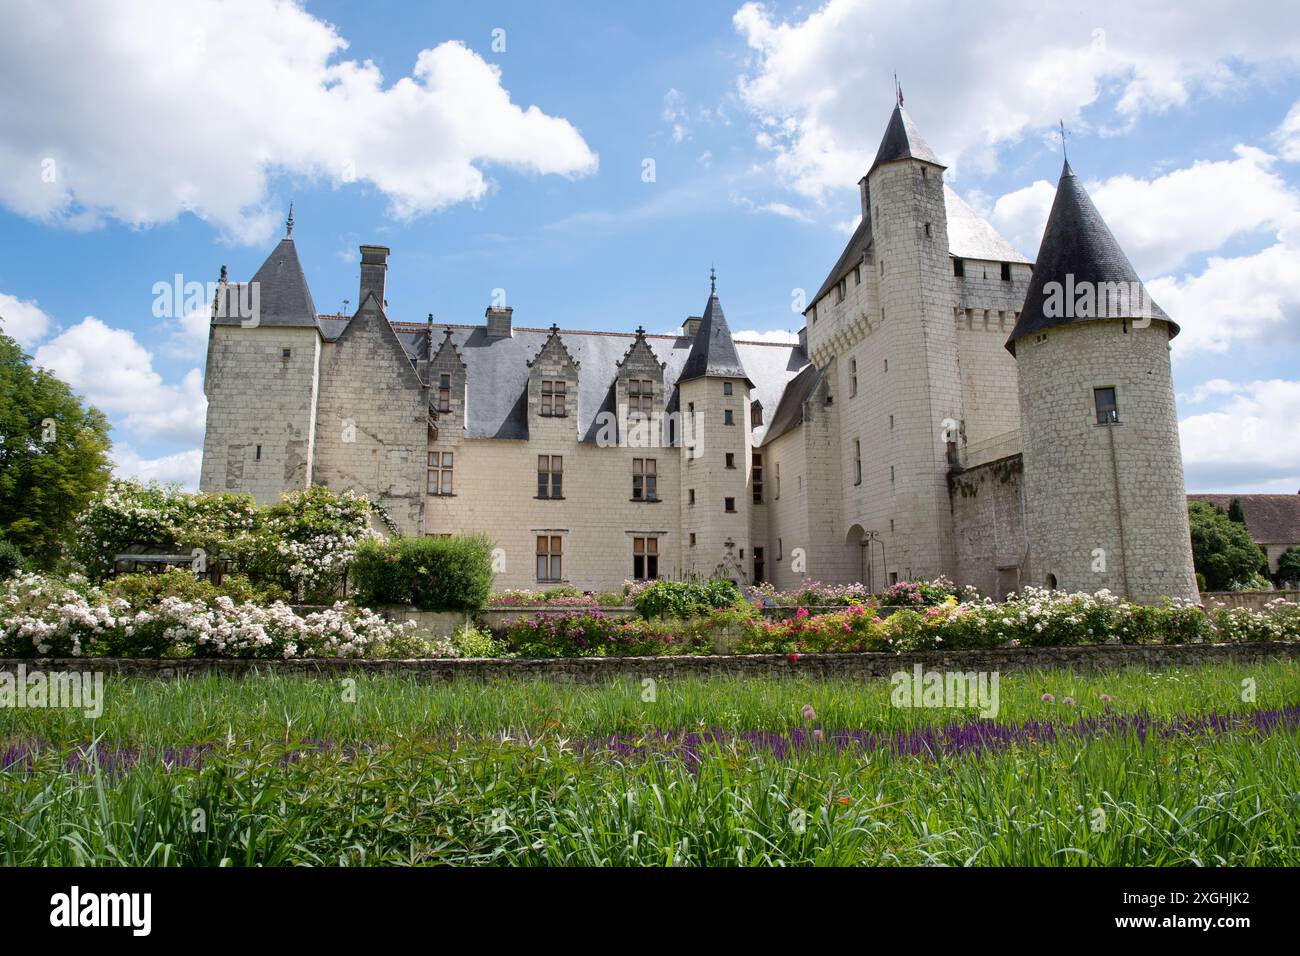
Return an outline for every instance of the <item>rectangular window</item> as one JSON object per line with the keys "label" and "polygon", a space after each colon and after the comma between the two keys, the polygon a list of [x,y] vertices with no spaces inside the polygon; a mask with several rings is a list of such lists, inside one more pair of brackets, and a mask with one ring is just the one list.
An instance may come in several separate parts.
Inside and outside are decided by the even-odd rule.
{"label": "rectangular window", "polygon": [[428,470],[427,493],[431,495],[446,496],[453,494],[453,463],[454,457],[452,452],[435,452],[428,452]]}
{"label": "rectangular window", "polygon": [[1011,281],[1012,276],[1011,273],[1011,265],[1008,261],[1001,263],[1001,281]]}
{"label": "rectangular window", "polygon": [[659,557],[658,537],[633,537],[633,577],[637,580],[653,580],[659,577],[658,561]]}
{"label": "rectangular window", "polygon": [[696,533],[692,532],[689,535],[689,544],[692,548],[696,546]]}
{"label": "rectangular window", "polygon": [[783,546],[782,539],[778,537],[775,557],[778,562],[783,559]]}
{"label": "rectangular window", "polygon": [[1119,421],[1116,400],[1116,391],[1114,387],[1094,388],[1094,398],[1097,424],[1117,423]]}
{"label": "rectangular window", "polygon": [[733,410],[727,408],[724,412],[724,425],[730,426],[734,424],[734,419]]}
{"label": "rectangular window", "polygon": [[566,382],[562,380],[544,380],[541,384],[541,405],[540,414],[545,417],[565,417],[567,413],[566,404]]}
{"label": "rectangular window", "polygon": [[860,485],[862,481],[862,469],[860,439],[854,439],[854,446],[855,485]]}
{"label": "rectangular window", "polygon": [[754,579],[755,583],[762,583],[765,578],[764,548],[756,546],[753,553],[754,573]]}
{"label": "rectangular window", "polygon": [[724,510],[728,513],[735,513],[736,510],[734,497],[726,497],[724,500]]}
{"label": "rectangular window", "polygon": [[932,238],[932,230],[931,223],[928,222],[924,224],[924,233],[926,238]]}
{"label": "rectangular window", "polygon": [[750,410],[751,412],[751,427],[760,427],[763,423],[763,408],[760,402],[756,401],[751,404]]}
{"label": "rectangular window", "polygon": [[542,582],[558,582],[563,580],[562,562],[563,558],[563,540],[561,536],[555,535],[538,535],[536,539],[537,543],[536,566],[537,581]]}
{"label": "rectangular window", "polygon": [[861,280],[861,268],[860,264],[854,268],[854,281],[855,286],[859,285]]}
{"label": "rectangular window", "polygon": [[556,455],[549,456],[542,455],[538,457],[538,479],[537,484],[538,490],[537,497],[543,499],[558,499],[563,497],[562,490],[562,456]]}
{"label": "rectangular window", "polygon": [[846,290],[847,286],[846,279],[840,279],[837,285],[837,303],[842,303],[846,297]]}
{"label": "rectangular window", "polygon": [[439,380],[438,403],[438,412],[450,412],[451,388],[451,374],[440,374]]}
{"label": "rectangular window", "polygon": [[262,457],[262,446],[258,444],[255,448],[255,460],[260,461]]}
{"label": "rectangular window", "polygon": [[291,356],[292,352],[290,348],[282,348],[282,358],[288,360]]}
{"label": "rectangular window", "polygon": [[849,389],[850,397],[856,396],[857,391],[857,364],[856,359],[850,359],[849,364]]}
{"label": "rectangular window", "polygon": [[729,452],[725,454],[725,467],[729,469],[733,469],[736,467],[735,462],[735,457],[734,453]]}
{"label": "rectangular window", "polygon": [[631,379],[628,383],[629,400],[628,404],[629,414],[651,414],[653,410],[653,381],[649,380]]}
{"label": "rectangular window", "polygon": [[696,502],[695,489],[688,489],[688,503],[690,506],[694,506]]}
{"label": "rectangular window", "polygon": [[763,504],[763,468],[762,455],[756,452],[752,454],[752,474],[753,502],[756,504]]}
{"label": "rectangular window", "polygon": [[723,381],[723,392],[724,396],[731,396],[733,393],[733,383],[729,381]]}
{"label": "rectangular window", "polygon": [[649,459],[633,458],[633,477],[632,496],[634,500],[657,501],[657,459]]}
{"label": "rectangular window", "polygon": [[774,465],[774,498],[779,500],[781,495],[781,467],[779,462]]}
{"label": "rectangular window", "polygon": [[955,277],[964,277],[964,263],[962,259],[953,257],[953,272]]}

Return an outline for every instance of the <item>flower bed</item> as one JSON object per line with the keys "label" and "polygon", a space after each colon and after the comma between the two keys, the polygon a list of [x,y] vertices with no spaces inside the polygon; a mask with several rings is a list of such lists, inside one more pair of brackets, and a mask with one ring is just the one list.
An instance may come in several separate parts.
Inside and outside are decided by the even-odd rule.
{"label": "flower bed", "polygon": [[17,658],[102,656],[123,657],[155,657],[332,658],[454,656],[452,643],[414,639],[409,625],[390,622],[367,610],[341,603],[300,616],[280,600],[266,605],[236,600],[225,594],[193,599],[173,594],[133,603],[75,579],[66,583],[32,574],[22,574],[6,580],[0,588],[0,656]]}

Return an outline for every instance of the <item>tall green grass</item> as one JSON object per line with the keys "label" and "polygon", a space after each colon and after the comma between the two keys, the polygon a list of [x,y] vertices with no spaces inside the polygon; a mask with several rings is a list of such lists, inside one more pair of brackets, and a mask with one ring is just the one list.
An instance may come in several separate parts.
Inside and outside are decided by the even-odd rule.
{"label": "tall green grass", "polygon": [[[927,864],[967,865],[1295,865],[1300,862],[1300,741],[1295,733],[1233,733],[1141,742],[1132,736],[1073,739],[976,756],[917,758],[810,747],[781,760],[738,744],[714,744],[697,770],[675,761],[575,752],[572,739],[678,728],[782,729],[804,724],[798,709],[811,703],[821,726],[892,730],[962,719],[951,711],[892,709],[888,683],[698,680],[661,682],[650,701],[636,682],[589,687],[531,683],[424,685],[400,679],[357,679],[355,703],[345,703],[340,683],[267,677],[246,680],[112,681],[100,721],[56,711],[0,711],[0,743],[41,738],[48,746],[31,772],[0,774],[0,865],[362,865],[367,864],[684,865]],[[1003,677],[1001,721],[1098,712],[1107,693],[1115,710],[1162,717],[1274,707],[1300,700],[1300,669],[1291,663],[1086,675],[1055,672]],[[114,774],[67,770],[66,752],[93,739],[120,746],[159,747],[214,742],[201,770],[166,766],[156,757]],[[286,757],[293,744],[314,739],[368,744]],[[1242,680],[1255,681],[1257,701],[1242,701]],[[1058,703],[1067,694],[1079,702],[1073,712]]]}

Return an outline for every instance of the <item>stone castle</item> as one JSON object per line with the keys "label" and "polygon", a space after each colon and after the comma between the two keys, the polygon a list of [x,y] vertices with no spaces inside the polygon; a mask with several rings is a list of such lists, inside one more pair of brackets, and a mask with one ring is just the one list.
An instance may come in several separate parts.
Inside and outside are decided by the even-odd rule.
{"label": "stone castle", "polygon": [[[1067,162],[1035,265],[1030,263],[944,183],[945,168],[899,104],[860,188],[862,220],[808,307],[797,345],[734,341],[714,282],[702,313],[686,319],[677,335],[521,327],[508,307],[488,307],[483,325],[392,321],[383,299],[389,249],[362,245],[359,307],[353,316],[317,314],[290,230],[247,285],[222,282],[213,306],[205,382],[209,402],[200,488],[248,492],[264,503],[313,483],[366,493],[408,534],[486,533],[498,550],[497,588],[617,589],[626,579],[728,577],[748,583],[864,582],[877,591],[895,582],[944,575],[998,597],[1027,585],[1115,592],[1139,600],[1196,598],[1168,344],[1179,328],[1154,304]],[[256,315],[239,311],[250,286],[258,291]]]}

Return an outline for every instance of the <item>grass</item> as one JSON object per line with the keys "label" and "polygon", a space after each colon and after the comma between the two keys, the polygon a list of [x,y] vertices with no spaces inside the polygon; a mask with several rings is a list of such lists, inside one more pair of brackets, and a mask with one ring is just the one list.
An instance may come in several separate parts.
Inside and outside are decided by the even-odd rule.
{"label": "grass", "polygon": [[[355,685],[268,675],[241,681],[214,677],[166,682],[108,680],[104,715],[92,722],[69,710],[0,710],[0,749],[38,740],[44,746],[31,769],[0,773],[0,865],[283,865],[474,863],[545,865],[738,864],[1296,865],[1300,860],[1300,734],[1243,730],[1190,736],[1069,736],[979,754],[915,757],[821,745],[796,748],[781,758],[746,743],[744,732],[807,730],[799,709],[808,703],[828,737],[839,729],[892,733],[969,719],[972,712],[890,707],[888,682],[700,679],[580,686],[533,682],[426,686],[404,678],[356,677]],[[1104,714],[1103,693],[1116,714],[1147,714],[1154,722],[1204,713],[1236,714],[1300,703],[1300,667],[1280,662],[1082,675],[1063,671],[1002,676],[999,724]],[[704,729],[726,732],[703,744],[700,764],[632,755],[600,743],[612,734],[629,740]],[[130,767],[95,772],[93,749],[71,769],[67,756],[92,742],[142,753]],[[165,749],[208,744],[201,767],[168,765]],[[1254,681],[1256,701],[1242,701],[1245,680]]]}

